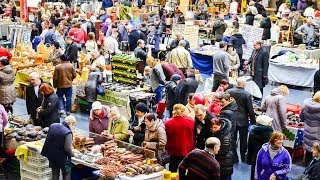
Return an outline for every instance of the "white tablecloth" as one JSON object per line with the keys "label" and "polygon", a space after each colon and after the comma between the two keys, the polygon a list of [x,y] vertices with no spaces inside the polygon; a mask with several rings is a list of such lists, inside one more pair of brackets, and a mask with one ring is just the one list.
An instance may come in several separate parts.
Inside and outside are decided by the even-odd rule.
{"label": "white tablecloth", "polygon": [[[255,82],[251,80],[249,82],[248,80],[246,86],[245,90],[249,92],[252,96],[259,98],[262,98],[262,94],[259,88]],[[205,82],[204,91],[205,92],[207,93],[212,91],[213,83],[213,78],[207,78]],[[232,83],[231,81],[230,83]]]}
{"label": "white tablecloth", "polygon": [[306,55],[308,59],[320,59],[320,49],[308,50],[303,50],[296,48],[290,48],[279,46],[271,46],[270,53],[270,57],[275,56],[273,55],[277,55],[280,50],[288,50],[293,52],[299,56],[300,54],[304,54]]}
{"label": "white tablecloth", "polygon": [[270,62],[269,65],[268,76],[269,80],[276,82],[292,85],[300,86],[305,87],[313,87],[314,76],[315,72],[319,69],[305,68],[301,67],[287,66],[272,62]]}

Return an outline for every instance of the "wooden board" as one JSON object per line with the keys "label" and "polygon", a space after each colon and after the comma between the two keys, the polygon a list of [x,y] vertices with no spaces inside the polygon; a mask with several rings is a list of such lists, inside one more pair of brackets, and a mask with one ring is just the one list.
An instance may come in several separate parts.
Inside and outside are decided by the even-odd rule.
{"label": "wooden board", "polygon": [[262,38],[263,33],[263,29],[261,28],[254,27],[249,25],[245,25],[241,24],[239,27],[239,31],[242,35],[245,41],[246,41],[246,45],[243,45],[243,59],[248,59],[250,58],[252,53],[254,49],[253,46],[253,42],[259,40],[263,39]]}
{"label": "wooden board", "polygon": [[184,37],[190,44],[190,49],[197,49],[199,44],[199,25],[185,25],[184,32]]}

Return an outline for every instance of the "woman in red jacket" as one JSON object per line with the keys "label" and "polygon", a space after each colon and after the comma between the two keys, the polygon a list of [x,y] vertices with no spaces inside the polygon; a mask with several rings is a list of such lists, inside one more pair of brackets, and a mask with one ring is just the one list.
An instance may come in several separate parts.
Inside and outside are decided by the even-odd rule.
{"label": "woman in red jacket", "polygon": [[165,122],[165,126],[167,138],[167,142],[166,146],[168,153],[170,156],[170,163],[169,170],[172,172],[177,172],[177,170],[178,166],[185,156],[194,149],[193,133],[194,125],[194,120],[193,120],[189,117],[184,114],[186,114],[185,110],[186,110],[184,105],[180,104],[176,104],[173,108],[173,117],[169,119]]}

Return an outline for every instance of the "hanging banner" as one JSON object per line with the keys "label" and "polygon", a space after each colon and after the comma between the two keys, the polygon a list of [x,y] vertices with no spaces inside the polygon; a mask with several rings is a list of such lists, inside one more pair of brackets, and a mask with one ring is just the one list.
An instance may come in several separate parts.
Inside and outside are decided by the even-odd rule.
{"label": "hanging banner", "polygon": [[28,20],[28,11],[27,4],[27,0],[20,0],[20,17],[23,22],[27,22]]}
{"label": "hanging banner", "polygon": [[248,25],[243,25],[242,23],[239,27],[239,31],[242,35],[247,44],[243,45],[243,59],[247,59],[246,60],[250,58],[252,53],[254,49],[253,47],[253,43],[258,40],[262,40],[263,30],[264,29]]}

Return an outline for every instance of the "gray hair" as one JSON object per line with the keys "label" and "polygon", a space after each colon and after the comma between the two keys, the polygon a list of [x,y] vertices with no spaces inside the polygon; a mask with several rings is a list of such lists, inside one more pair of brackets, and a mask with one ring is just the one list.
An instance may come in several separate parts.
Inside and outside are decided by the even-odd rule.
{"label": "gray hair", "polygon": [[120,119],[121,115],[118,107],[115,106],[110,109],[110,114],[112,112],[116,114],[118,119],[119,117]]}
{"label": "gray hair", "polygon": [[179,42],[179,46],[185,47],[186,45],[186,41],[184,40],[180,40]]}
{"label": "gray hair", "polygon": [[40,79],[39,73],[35,72],[33,72],[29,74],[29,77],[33,77],[39,79]]}
{"label": "gray hair", "polygon": [[194,107],[195,111],[195,112],[199,112],[200,111],[205,112],[206,111],[206,107],[204,105],[200,104],[199,104]]}
{"label": "gray hair", "polygon": [[246,83],[246,79],[243,77],[239,77],[237,80],[237,86],[240,87],[244,87],[244,86]]}

